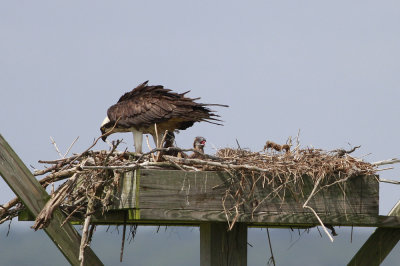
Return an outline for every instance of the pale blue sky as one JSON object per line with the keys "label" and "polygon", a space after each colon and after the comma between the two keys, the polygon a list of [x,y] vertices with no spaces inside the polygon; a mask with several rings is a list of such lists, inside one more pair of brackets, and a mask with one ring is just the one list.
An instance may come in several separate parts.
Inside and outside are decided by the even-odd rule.
{"label": "pale blue sky", "polygon": [[[194,136],[201,135],[208,139],[207,152],[213,153],[212,145],[218,147],[235,146],[237,138],[242,146],[255,150],[261,150],[266,140],[283,142],[301,129],[301,144],[325,149],[348,148],[348,143],[363,146],[355,155],[364,157],[370,162],[399,156],[400,74],[400,3],[395,1],[230,1],[106,1],[0,1],[0,81],[1,101],[0,132],[26,163],[39,168],[38,160],[59,158],[49,140],[50,136],[54,137],[61,150],[65,151],[76,136],[80,137],[72,152],[80,152],[90,145],[93,139],[99,136],[99,128],[108,108],[125,92],[147,79],[152,84],[160,84],[179,92],[192,90],[189,96],[202,98],[204,102],[228,104],[231,108],[217,109],[225,123],[224,128],[200,123],[176,136],[178,145],[189,148]],[[381,184],[381,214],[386,214],[400,198],[400,190],[393,185]],[[0,203],[9,200],[13,194],[0,179]],[[381,174],[382,177],[399,180],[400,172],[398,168]],[[132,149],[132,135],[115,135],[125,140]],[[96,149],[106,148],[105,144],[99,144]]]}

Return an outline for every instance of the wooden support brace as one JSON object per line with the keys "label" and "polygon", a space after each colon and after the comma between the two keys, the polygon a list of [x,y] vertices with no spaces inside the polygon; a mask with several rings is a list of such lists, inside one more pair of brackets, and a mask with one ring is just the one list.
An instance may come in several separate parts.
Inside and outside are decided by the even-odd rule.
{"label": "wooden support brace", "polygon": [[[36,217],[44,206],[49,198],[49,196],[43,187],[39,183],[17,155],[0,134],[0,174],[10,187],[23,203],[28,210]],[[63,254],[68,261],[73,265],[81,265],[78,258],[79,254],[80,241],[81,237],[71,224],[66,223],[61,227],[62,222],[67,218],[58,208],[53,212],[53,218],[45,231],[51,239]],[[85,265],[104,265],[88,246],[85,253]]]}
{"label": "wooden support brace", "polygon": [[236,223],[231,231],[228,231],[228,224],[226,223],[202,223],[200,226],[200,266],[247,266],[247,225],[244,223]]}
{"label": "wooden support brace", "polygon": [[[376,265],[380,265],[387,256],[399,241],[400,239],[400,229],[388,228],[377,228],[375,231],[368,239],[349,263],[348,266]],[[400,216],[400,200],[393,208],[389,213],[388,216]]]}

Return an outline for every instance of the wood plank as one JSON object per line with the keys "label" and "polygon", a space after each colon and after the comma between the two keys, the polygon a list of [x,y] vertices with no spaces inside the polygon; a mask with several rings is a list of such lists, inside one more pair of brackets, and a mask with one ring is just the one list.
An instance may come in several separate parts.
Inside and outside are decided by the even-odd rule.
{"label": "wood plank", "polygon": [[[199,212],[200,211],[193,212],[189,210],[173,210],[151,209],[139,210],[134,210],[142,216],[136,219],[133,215],[129,220],[124,220],[125,214],[131,210],[120,210],[110,211],[103,214],[94,214],[91,223],[101,225],[121,225],[125,223],[129,224],[148,225],[163,225],[196,226],[203,222],[226,222],[226,216],[217,211]],[[245,223],[251,227],[301,228],[319,226],[319,223],[313,214],[309,213],[296,213],[292,214],[284,213],[258,213],[253,220],[249,215],[242,214],[237,221]],[[400,228],[400,218],[387,216],[374,216],[358,214],[351,214],[349,215],[340,215],[336,216],[328,215],[319,215],[326,225],[339,226],[374,227],[391,228]],[[32,221],[32,218],[25,214],[23,214],[19,216],[19,221]],[[75,217],[70,220],[75,224],[82,224],[83,220]]]}
{"label": "wood plank", "polygon": [[[230,176],[221,172],[195,172],[152,170],[141,170],[134,172],[127,172],[120,183],[120,200],[116,202],[114,208],[103,216],[98,216],[92,221],[97,224],[122,224],[124,220],[124,212],[117,215],[118,211],[128,210],[128,222],[140,224],[197,224],[203,222],[226,222],[226,216],[222,207],[222,197],[226,189],[226,183],[230,181]],[[332,225],[349,226],[368,226],[399,227],[400,221],[394,217],[378,217],[378,185],[375,176],[351,178],[344,187],[336,186],[329,187],[329,191],[322,191],[316,195],[314,200],[310,203],[317,211],[324,223]],[[301,207],[313,187],[309,179],[303,177],[303,196],[297,198],[293,192],[286,193],[285,201],[275,198],[264,202],[252,216],[248,205],[240,209],[238,221],[253,226],[303,227],[319,225],[316,217],[310,212]],[[271,190],[268,188],[256,187],[256,194],[263,197]],[[343,190],[347,193],[348,197],[343,197]],[[234,213],[230,217],[231,221],[234,217]]]}
{"label": "wood plank", "polygon": [[[147,209],[182,210],[201,211],[223,211],[222,201],[232,177],[224,172],[195,172],[156,170],[140,170],[140,179],[133,176],[130,172],[124,176],[120,187],[121,194],[116,196],[122,199],[114,205],[114,209],[128,209],[135,208],[141,211]],[[335,216],[351,214],[368,214],[372,216],[378,216],[379,186],[375,176],[360,176],[349,179],[345,184],[335,185],[326,190],[322,190],[311,199],[309,204],[317,213]],[[248,199],[241,207],[240,212],[250,213],[254,204],[261,203],[256,212],[265,213],[310,213],[302,207],[313,187],[310,177],[303,177],[303,184],[298,184],[302,191],[293,191],[293,188],[282,190],[278,196],[264,201],[263,200],[273,189],[260,183],[255,186],[254,197]],[[227,208],[233,207],[234,202],[227,199],[226,204]],[[249,181],[249,186],[254,185]]]}
{"label": "wood plank", "polygon": [[119,201],[117,201],[114,205],[116,209],[136,208],[137,206],[137,202],[139,194],[138,192],[139,188],[140,176],[141,170],[138,170],[134,171],[126,172],[121,181],[120,188],[121,191],[118,193]]}
{"label": "wood plank", "polygon": [[[220,211],[201,211],[183,210],[177,209],[173,210],[155,209],[140,209],[140,219],[136,219],[137,222],[144,221],[167,221],[172,222],[174,221],[182,223],[187,222],[226,222],[227,220],[226,215]],[[253,215],[246,213],[239,213],[239,217],[236,221],[250,224],[248,225],[268,226],[276,225],[281,226],[307,225],[312,226],[319,225],[319,223],[315,216],[311,213],[284,213],[258,212]],[[379,224],[379,217],[373,217],[369,215],[356,214],[340,215],[331,215],[321,214],[320,217],[326,224],[346,226],[371,226],[371,224]],[[388,227],[395,227],[395,223],[391,223]],[[234,220],[231,216],[229,220]],[[397,228],[400,224],[400,223],[397,223]]]}
{"label": "wood plank", "polygon": [[[14,192],[20,199],[33,215],[37,216],[49,198],[49,196],[43,187],[39,183],[27,168],[19,157],[12,149],[0,134],[0,174]],[[80,243],[80,236],[71,224],[67,223],[62,227],[60,226],[66,217],[58,208],[53,214],[53,218],[45,231],[69,262],[73,265],[79,265],[80,263],[78,259]],[[85,265],[103,265],[102,263],[90,248],[88,247],[85,254]]]}
{"label": "wood plank", "polygon": [[202,223],[200,226],[200,266],[212,266],[216,265],[221,266],[247,266],[247,225],[238,222],[231,231],[228,231],[227,223]]}
{"label": "wood plank", "polygon": [[[359,250],[349,263],[348,265],[355,266],[360,265],[380,265],[384,260],[390,252],[396,245],[400,239],[400,229],[386,228],[377,228],[374,233],[373,233]],[[397,203],[389,213],[388,216],[397,216],[398,219],[400,215],[400,200]]]}

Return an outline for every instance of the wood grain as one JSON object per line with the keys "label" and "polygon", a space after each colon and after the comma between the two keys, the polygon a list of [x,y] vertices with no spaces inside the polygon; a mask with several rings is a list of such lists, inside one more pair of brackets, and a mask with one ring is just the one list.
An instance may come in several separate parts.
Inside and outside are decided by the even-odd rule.
{"label": "wood grain", "polygon": [[[47,193],[27,168],[18,156],[12,149],[0,134],[0,174],[14,192],[21,200],[26,207],[36,217],[41,210],[50,196]],[[67,223],[62,227],[60,226],[66,217],[58,208],[53,214],[53,218],[45,231],[50,238],[63,254],[68,261],[73,265],[79,265],[80,263],[78,259],[80,242],[80,236],[73,227],[73,226]],[[103,265],[102,263],[90,248],[87,248],[85,255],[85,265]]]}
{"label": "wood grain", "polygon": [[200,266],[207,266],[219,265],[224,266],[247,266],[247,225],[242,223],[237,223],[230,232],[226,223],[205,223],[200,225]]}
{"label": "wood grain", "polygon": [[[137,213],[136,217],[148,220],[170,220],[177,219],[181,221],[218,221],[227,220],[223,211],[222,201],[232,177],[224,172],[195,172],[156,170],[142,170],[138,174],[127,173],[124,177],[119,190],[120,194],[116,195],[122,200],[117,201],[113,209],[135,209]],[[379,185],[374,176],[359,176],[348,180],[345,184],[337,184],[321,191],[311,198],[309,204],[317,213],[330,221],[334,221],[339,217],[338,221],[345,222],[346,217],[358,215],[362,217],[378,217]],[[254,186],[254,197],[249,198],[240,208],[240,221],[257,223],[270,222],[269,214],[275,215],[281,213],[285,215],[296,214],[311,214],[308,210],[302,207],[313,187],[311,180],[307,176],[302,178],[304,184],[299,184],[299,191],[294,191],[293,188],[282,190],[278,196],[262,201],[273,190],[267,186],[262,187],[261,183]],[[227,208],[233,207],[234,201],[227,199],[226,204]],[[251,213],[256,203],[261,203],[251,218]],[[254,185],[249,182],[249,186]]]}
{"label": "wood grain", "polygon": [[[349,263],[348,265],[354,266],[361,265],[380,265],[395,246],[399,242],[400,238],[400,229],[390,228],[377,228],[375,231],[368,239]],[[394,217],[387,217],[383,223],[387,225],[391,222],[400,220],[400,201],[398,201],[394,208],[390,211],[388,215]]]}

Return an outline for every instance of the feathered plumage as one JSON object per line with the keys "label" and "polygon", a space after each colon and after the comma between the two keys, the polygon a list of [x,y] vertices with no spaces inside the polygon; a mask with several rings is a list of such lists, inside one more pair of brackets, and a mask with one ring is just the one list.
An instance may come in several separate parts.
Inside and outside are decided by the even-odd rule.
{"label": "feathered plumage", "polygon": [[[194,102],[199,98],[189,98],[184,96],[189,92],[181,93],[176,93],[159,85],[151,86],[147,85],[148,80],[131,91],[122,95],[117,103],[109,108],[107,112],[107,116],[103,122],[101,129],[102,134],[109,132],[107,135],[117,132],[133,132],[134,136],[136,152],[141,153],[142,134],[151,134],[160,147],[162,136],[166,130],[173,132],[176,130],[184,130],[191,126],[196,122],[208,122],[213,124],[222,125],[218,115],[208,108],[208,106],[219,106],[228,107],[227,105],[215,104],[206,104]],[[158,139],[156,137],[155,123],[157,125]],[[115,127],[111,132],[110,129],[115,125]]]}
{"label": "feathered plumage", "polygon": [[189,158],[196,159],[203,159],[205,158],[204,153],[204,147],[206,143],[206,139],[204,137],[198,136],[194,139],[193,145],[194,151],[195,149],[198,153],[195,152],[189,156]]}

